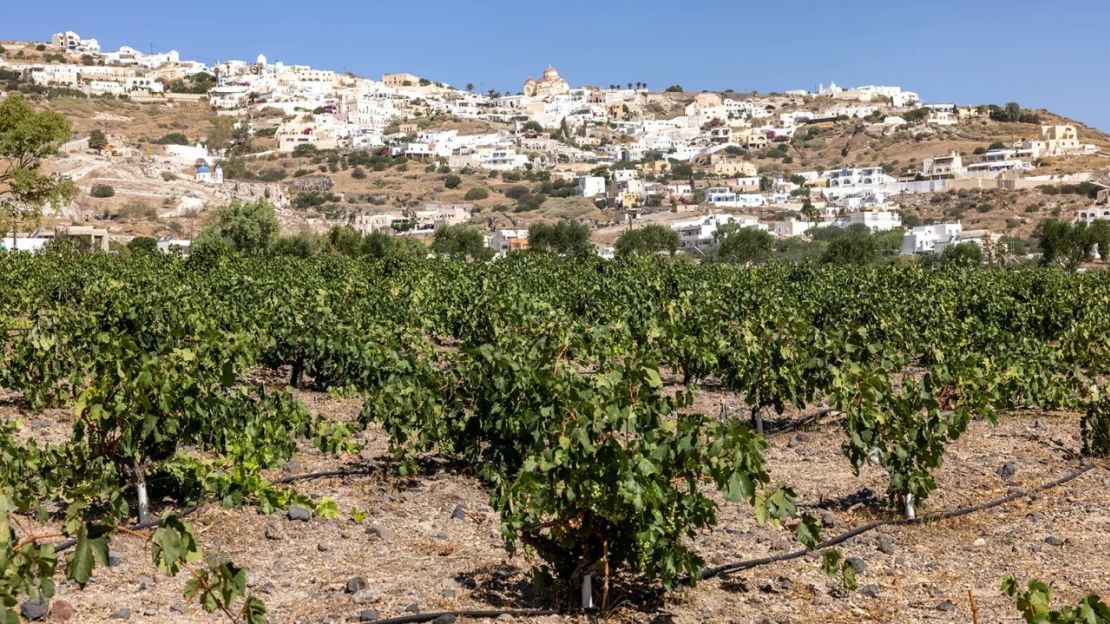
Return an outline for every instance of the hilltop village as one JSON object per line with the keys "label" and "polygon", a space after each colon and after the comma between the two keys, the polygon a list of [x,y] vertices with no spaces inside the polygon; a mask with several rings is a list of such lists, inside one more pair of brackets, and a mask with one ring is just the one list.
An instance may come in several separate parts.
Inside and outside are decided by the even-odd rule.
{"label": "hilltop village", "polygon": [[74,181],[82,193],[69,205],[49,207],[39,227],[2,243],[24,249],[42,248],[56,232],[79,233],[104,250],[147,235],[186,252],[194,235],[222,204],[263,198],[275,206],[285,231],[321,234],[337,227],[423,239],[444,226],[468,223],[480,228],[494,254],[528,247],[528,228],[537,222],[570,220],[586,225],[598,254],[610,256],[621,233],[652,224],[673,230],[684,249],[699,258],[719,245],[726,230],[759,229],[778,241],[810,238],[814,230],[865,228],[869,233],[896,232],[895,254],[937,255],[953,244],[972,242],[1002,258],[1029,255],[1045,218],[1088,224],[1110,216],[1107,192],[1110,140],[1100,132],[1045,111],[1024,109],[1017,103],[963,105],[931,101],[898,86],[828,84],[781,93],[687,92],[679,85],[617,84],[575,87],[552,66],[524,79],[517,93],[453,85],[409,73],[388,73],[375,79],[268,59],[191,62],[175,51],[149,53],[125,45],[112,52],[74,32],[61,32],[40,43],[5,42],[0,57],[0,95],[22,94],[68,115],[76,133],[49,166]]}

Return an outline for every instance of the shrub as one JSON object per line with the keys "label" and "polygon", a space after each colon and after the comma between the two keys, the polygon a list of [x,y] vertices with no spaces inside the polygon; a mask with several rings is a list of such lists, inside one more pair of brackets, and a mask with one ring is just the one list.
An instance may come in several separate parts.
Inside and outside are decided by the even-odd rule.
{"label": "shrub", "polygon": [[505,196],[511,199],[518,201],[529,195],[530,192],[528,188],[524,186],[517,185],[511,187],[504,192]]}
{"label": "shrub", "polygon": [[477,201],[486,199],[489,197],[489,193],[485,188],[475,187],[468,190],[464,196],[464,200],[469,201]]}
{"label": "shrub", "polygon": [[351,174],[352,178],[361,180],[367,177],[365,170],[357,166],[352,169]]}
{"label": "shrub", "polygon": [[116,194],[112,186],[104,184],[96,184],[91,187],[90,192],[90,196],[97,198],[107,198],[112,197]]}
{"label": "shrub", "polygon": [[444,184],[445,188],[450,189],[454,189],[461,185],[462,180],[459,176],[452,174],[448,174],[444,179]]}
{"label": "shrub", "polygon": [[177,175],[172,172],[167,171],[163,171],[161,174],[162,179],[167,182],[172,181],[178,179]]}
{"label": "shrub", "polygon": [[128,221],[143,220],[152,220],[157,218],[157,208],[141,200],[132,200],[125,203],[120,209],[117,215],[119,219]]}
{"label": "shrub", "polygon": [[187,145],[190,143],[187,137],[182,132],[176,132],[167,134],[156,141],[154,143],[165,145],[175,144],[178,145]]}
{"label": "shrub", "polygon": [[127,245],[127,249],[132,252],[153,253],[157,251],[157,242],[154,238],[142,236],[138,236],[130,240]]}

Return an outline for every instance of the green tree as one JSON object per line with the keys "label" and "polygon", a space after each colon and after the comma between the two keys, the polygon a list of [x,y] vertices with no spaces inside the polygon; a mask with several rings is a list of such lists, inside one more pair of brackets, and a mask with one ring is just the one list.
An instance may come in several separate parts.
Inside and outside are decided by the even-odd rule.
{"label": "green tree", "polygon": [[431,249],[436,254],[459,259],[465,259],[486,260],[493,256],[493,252],[485,244],[484,236],[476,227],[465,224],[457,224],[440,227],[435,233]]}
{"label": "green tree", "polygon": [[330,229],[326,238],[329,249],[334,252],[353,257],[356,257],[363,254],[363,238],[360,232],[348,226],[337,226]]}
{"label": "green tree", "polygon": [[0,226],[0,236],[5,226],[11,232],[14,249],[17,230],[24,223],[38,224],[43,206],[47,204],[64,204],[76,198],[77,190],[73,182],[58,174],[50,175],[41,172],[41,163],[48,157],[57,153],[60,147],[70,136],[70,123],[60,114],[52,110],[35,111],[21,95],[13,95],[0,102],[0,217],[4,218]]}
{"label": "green tree", "polygon": [[127,249],[133,253],[153,253],[157,251],[157,242],[153,237],[139,236],[131,239],[127,245]]}
{"label": "green tree", "polygon": [[593,250],[589,241],[590,233],[589,228],[584,224],[574,221],[562,221],[554,224],[546,223],[536,223],[528,229],[528,245],[530,250],[541,252],[547,252],[570,256],[576,256],[588,254]]}
{"label": "green tree", "polygon": [[1045,266],[1057,266],[1072,271],[1076,270],[1081,263],[1090,259],[1090,246],[1085,226],[1080,225],[1074,226],[1070,223],[1058,221],[1054,219],[1048,219],[1042,224],[1039,245],[1041,252],[1041,264]]}
{"label": "green tree", "polygon": [[208,130],[206,146],[209,150],[220,151],[227,149],[231,146],[235,132],[234,121],[230,116],[218,115],[210,121],[210,126]]}
{"label": "green tree", "polygon": [[275,240],[271,248],[271,252],[273,255],[294,257],[299,258],[308,258],[313,256],[319,251],[319,244],[316,238],[310,234],[302,232],[289,236],[280,237]]}
{"label": "green tree", "polygon": [[185,134],[178,132],[173,132],[165,135],[156,141],[156,143],[165,145],[167,144],[188,145],[189,141]]}
{"label": "green tree", "polygon": [[876,259],[877,251],[873,237],[868,234],[857,232],[834,238],[829,244],[822,256],[821,261],[826,264],[843,265],[864,265],[872,263]]}
{"label": "green tree", "polygon": [[234,202],[220,209],[216,224],[208,228],[216,238],[223,239],[228,249],[247,255],[260,255],[268,252],[280,230],[280,224],[275,215],[273,206],[267,200],[261,199],[254,202]]}
{"label": "green tree", "polygon": [[454,189],[461,185],[461,179],[458,175],[452,174],[448,174],[444,179],[444,187],[448,189]]}
{"label": "green tree", "polygon": [[102,150],[108,146],[107,136],[99,129],[93,129],[89,135],[89,148],[94,150],[98,153],[102,152]]}
{"label": "green tree", "polygon": [[1019,122],[1022,118],[1022,107],[1016,102],[1008,102],[1004,107],[1006,119],[1011,122]]}
{"label": "green tree", "polygon": [[941,255],[941,262],[943,266],[958,267],[976,267],[981,265],[984,260],[984,255],[981,247],[977,244],[970,242],[951,245],[946,246]]}
{"label": "green tree", "polygon": [[665,89],[665,92],[674,93],[680,93],[684,92],[683,86],[675,84],[670,86]]}
{"label": "green tree", "polygon": [[773,238],[769,233],[748,227],[734,228],[723,228],[717,232],[721,240],[714,254],[715,259],[726,262],[753,264],[763,262],[771,256],[773,247]]}
{"label": "green tree", "polygon": [[800,211],[803,218],[809,221],[814,221],[818,218],[819,214],[816,208],[810,199],[807,197],[804,201]]}
{"label": "green tree", "polygon": [[630,230],[622,234],[615,243],[615,254],[619,256],[652,255],[663,253],[673,255],[682,245],[680,236],[673,229],[657,224],[652,224],[647,226]]}

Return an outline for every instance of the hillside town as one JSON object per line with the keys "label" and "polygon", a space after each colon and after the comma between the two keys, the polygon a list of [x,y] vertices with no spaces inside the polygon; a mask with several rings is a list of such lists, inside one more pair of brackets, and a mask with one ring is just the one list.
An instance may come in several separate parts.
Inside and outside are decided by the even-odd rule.
{"label": "hillside town", "polygon": [[[50,98],[77,97],[165,108],[202,107],[212,113],[211,125],[226,130],[223,139],[170,133],[158,141],[127,135],[126,129],[81,132],[63,147],[65,173],[88,195],[106,184],[95,172],[105,168],[115,171],[113,193],[162,196],[157,218],[198,217],[225,202],[265,197],[294,227],[322,234],[335,226],[423,238],[443,226],[470,222],[484,228],[487,244],[496,254],[527,247],[527,213],[563,200],[575,202],[567,214],[591,227],[599,254],[612,255],[615,235],[640,225],[661,224],[679,234],[683,248],[697,255],[719,244],[723,226],[757,229],[779,239],[806,237],[813,229],[863,227],[869,232],[902,231],[902,255],[938,255],[951,245],[969,241],[988,249],[1037,225],[1026,218],[1007,219],[1007,232],[964,226],[958,218],[910,216],[907,207],[958,194],[1083,188],[1087,204],[1075,207],[1073,221],[1090,223],[1106,216],[1110,142],[1100,133],[1018,107],[931,102],[900,86],[830,84],[779,93],[685,92],[677,85],[655,91],[642,82],[574,87],[553,65],[522,81],[519,92],[475,91],[474,85],[450,85],[410,73],[388,73],[375,79],[278,61],[260,53],[254,60],[188,61],[176,51],[146,52],[127,46],[108,52],[95,40],[66,30],[39,44],[6,45],[0,57],[0,87]],[[1036,131],[964,150],[953,149],[891,163],[843,150],[808,159],[803,151],[848,132],[847,142],[863,136],[877,145],[921,144],[950,132],[1009,122]],[[70,206],[51,206],[49,224],[7,239],[2,245],[34,251],[60,233],[90,237],[99,249],[135,236],[111,224],[91,223],[79,198]],[[402,168],[431,177],[489,181],[457,197],[424,199],[418,193],[351,190],[369,173]],[[179,224],[154,232],[162,249],[189,250],[191,234]],[[270,164],[284,160],[308,165],[291,172]],[[351,169],[348,188],[337,188],[335,174]],[[543,192],[515,184],[540,181]],[[382,190],[387,182],[369,179]]]}

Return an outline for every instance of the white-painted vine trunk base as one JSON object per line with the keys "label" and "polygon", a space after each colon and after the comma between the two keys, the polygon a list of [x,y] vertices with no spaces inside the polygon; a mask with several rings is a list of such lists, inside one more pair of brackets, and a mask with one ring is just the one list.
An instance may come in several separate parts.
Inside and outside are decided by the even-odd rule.
{"label": "white-painted vine trunk base", "polygon": [[905,495],[905,517],[910,520],[916,519],[916,513],[914,499],[914,495],[911,493]]}
{"label": "white-painted vine trunk base", "polygon": [[593,609],[592,588],[592,573],[587,573],[583,578],[581,588],[581,609]]}

